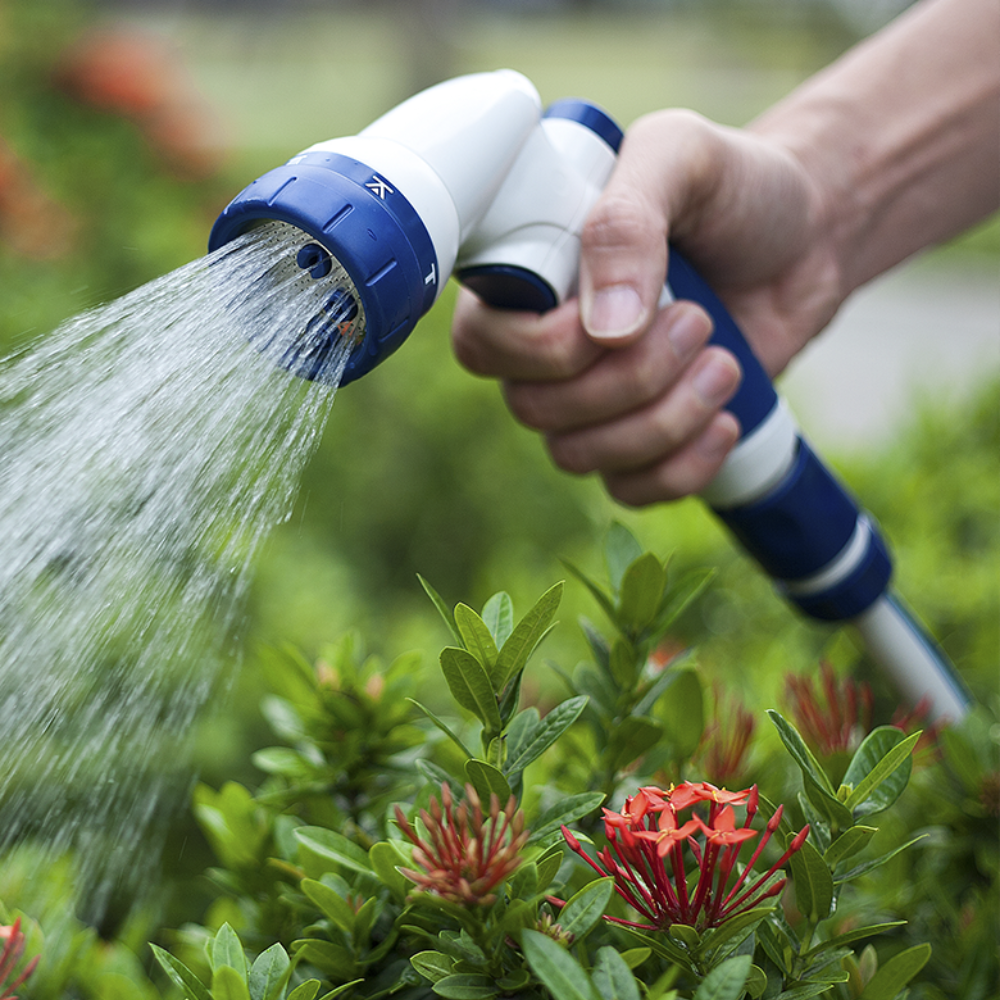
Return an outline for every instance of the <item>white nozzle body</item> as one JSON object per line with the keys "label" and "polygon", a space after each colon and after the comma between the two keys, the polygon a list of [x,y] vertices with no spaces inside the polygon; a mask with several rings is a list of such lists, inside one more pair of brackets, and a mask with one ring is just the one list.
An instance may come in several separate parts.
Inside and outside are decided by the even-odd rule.
{"label": "white nozzle body", "polygon": [[415,95],[382,116],[357,135],[318,143],[303,153],[329,152],[347,156],[371,167],[409,201],[427,228],[437,255],[440,275],[450,275],[461,247],[487,211],[530,138],[538,131],[541,114],[541,100],[533,85],[522,75],[510,69],[452,79]]}
{"label": "white nozzle body", "polygon": [[527,139],[484,216],[463,242],[457,266],[464,269],[501,262],[528,270],[544,279],[561,302],[576,293],[580,251],[580,234],[588,214],[608,180],[617,156],[607,143],[580,122],[563,118],[544,118]]}

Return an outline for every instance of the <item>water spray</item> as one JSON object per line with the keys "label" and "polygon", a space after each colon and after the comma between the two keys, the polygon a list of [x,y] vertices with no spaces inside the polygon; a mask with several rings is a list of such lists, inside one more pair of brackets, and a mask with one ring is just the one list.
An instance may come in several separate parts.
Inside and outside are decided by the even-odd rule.
{"label": "water spray", "polygon": [[[450,274],[493,306],[538,311],[553,308],[576,292],[582,226],[612,171],[622,136],[621,128],[601,109],[585,101],[561,101],[544,110],[534,86],[518,72],[503,70],[455,78],[415,95],[355,135],[316,144],[253,182],[220,214],[209,239],[213,251],[258,225],[278,225],[299,230],[295,258],[280,266],[301,271],[304,280],[323,283],[322,306],[280,354],[281,363],[298,376],[346,383],[361,377],[396,350],[435,301]],[[702,496],[790,602],[815,619],[852,625],[909,702],[928,704],[931,718],[959,720],[969,708],[970,697],[950,662],[893,591],[891,555],[872,517],[858,505],[805,441],[792,416],[721,302],[680,253],[672,247],[663,300],[694,300],[710,313],[716,327],[711,341],[735,354],[743,369],[742,383],[727,408],[741,422],[741,440]],[[342,374],[330,375],[323,360],[346,338],[353,345]]]}

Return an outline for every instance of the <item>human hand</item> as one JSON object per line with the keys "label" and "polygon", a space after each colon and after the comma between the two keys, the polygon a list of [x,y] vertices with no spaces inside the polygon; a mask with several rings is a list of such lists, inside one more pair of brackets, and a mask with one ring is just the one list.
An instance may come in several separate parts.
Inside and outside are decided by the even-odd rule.
{"label": "human hand", "polygon": [[453,339],[457,358],[474,373],[501,379],[509,408],[521,422],[543,433],[555,463],[571,473],[599,472],[613,497],[633,505],[669,500],[704,489],[715,475],[741,433],[736,419],[722,408],[739,385],[739,363],[726,351],[709,345],[710,317],[694,303],[679,302],[657,309],[667,267],[668,241],[679,244],[723,300],[772,376],[831,318],[840,300],[838,272],[825,238],[819,194],[795,158],[765,136],[719,127],[690,112],[666,111],[643,118],[628,131],[613,176],[588,218],[582,237],[579,297],[542,316],[491,309],[463,290],[454,316]]}

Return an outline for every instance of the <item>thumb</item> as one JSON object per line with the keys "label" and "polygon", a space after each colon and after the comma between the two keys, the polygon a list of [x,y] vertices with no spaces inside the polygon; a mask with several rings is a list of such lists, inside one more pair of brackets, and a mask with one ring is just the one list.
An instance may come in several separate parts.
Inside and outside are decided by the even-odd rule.
{"label": "thumb", "polygon": [[608,185],[590,212],[581,236],[580,291],[581,323],[591,339],[607,346],[623,346],[640,337],[654,317],[666,275],[668,222],[665,209],[656,196],[663,186],[662,177],[653,176],[654,161],[627,138]]}

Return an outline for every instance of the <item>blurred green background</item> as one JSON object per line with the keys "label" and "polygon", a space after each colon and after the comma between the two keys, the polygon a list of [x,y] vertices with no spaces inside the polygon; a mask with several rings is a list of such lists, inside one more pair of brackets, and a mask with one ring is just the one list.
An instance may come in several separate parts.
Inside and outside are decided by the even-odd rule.
{"label": "blurred green background", "polygon": [[[682,104],[728,124],[743,124],[904,5],[843,0],[580,0],[562,3],[441,0],[344,2],[86,3],[69,0],[0,0],[0,348],[20,351],[79,310],[104,302],[203,253],[211,222],[232,196],[250,180],[316,140],[354,132],[417,88],[457,73],[508,66],[528,74],[546,101],[573,94],[599,102],[624,124],[653,109]],[[209,784],[247,772],[247,749],[258,745],[256,649],[288,641],[312,655],[347,629],[358,628],[388,656],[416,646],[431,655],[443,637],[415,576],[421,572],[447,599],[480,605],[495,589],[507,589],[522,610],[563,572],[560,557],[594,568],[609,521],[621,517],[649,547],[675,553],[678,565],[715,564],[721,573],[712,594],[685,625],[684,641],[700,640],[706,669],[767,704],[777,700],[784,670],[806,670],[840,641],[790,612],[694,500],[637,513],[614,507],[594,481],[572,479],[551,468],[540,442],[509,419],[495,386],[462,373],[448,351],[448,323],[453,294],[449,291],[396,358],[338,396],[291,521],[275,531],[260,566],[247,616],[246,659],[230,711],[215,716],[203,735],[201,766]],[[900,584],[980,690],[996,688],[1000,604],[996,555],[1000,514],[996,366],[990,363],[956,392],[923,393],[911,419],[875,446],[839,440],[828,455],[882,522],[897,551]],[[919,264],[985,274],[985,301],[992,301],[1000,241],[995,221]],[[574,628],[563,628],[547,650],[569,664],[584,653]],[[570,588],[560,617],[595,614],[579,588]],[[129,69],[109,84],[100,72],[113,63]]]}

